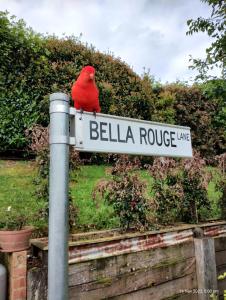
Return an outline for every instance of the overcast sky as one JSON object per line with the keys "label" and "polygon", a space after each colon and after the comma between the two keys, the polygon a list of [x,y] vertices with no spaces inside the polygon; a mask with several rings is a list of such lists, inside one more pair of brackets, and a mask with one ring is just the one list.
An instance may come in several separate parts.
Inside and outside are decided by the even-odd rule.
{"label": "overcast sky", "polygon": [[154,76],[156,80],[172,82],[178,79],[183,80],[188,80],[196,74],[188,69],[189,61],[189,54],[196,58],[204,56],[206,47],[210,44],[211,41],[206,34],[199,33],[193,36],[186,36],[187,27],[186,22],[189,18],[196,18],[200,16],[206,17],[210,15],[210,7],[198,0],[61,0],[0,0],[0,10],[7,10],[19,18],[23,18],[29,27],[30,25],[36,32],[54,34],[61,36],[62,34],[79,36],[82,33],[81,41],[91,43],[99,50],[103,52],[113,52],[115,56],[120,57],[134,69],[139,75],[143,73],[143,68],[150,69],[150,74]]}

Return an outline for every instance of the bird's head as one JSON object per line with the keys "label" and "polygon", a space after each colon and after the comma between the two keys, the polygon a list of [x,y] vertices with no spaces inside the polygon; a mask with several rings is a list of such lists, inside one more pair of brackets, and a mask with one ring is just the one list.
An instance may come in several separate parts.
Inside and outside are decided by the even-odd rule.
{"label": "bird's head", "polygon": [[81,73],[83,80],[88,81],[94,81],[95,77],[95,68],[91,66],[86,66],[82,69]]}

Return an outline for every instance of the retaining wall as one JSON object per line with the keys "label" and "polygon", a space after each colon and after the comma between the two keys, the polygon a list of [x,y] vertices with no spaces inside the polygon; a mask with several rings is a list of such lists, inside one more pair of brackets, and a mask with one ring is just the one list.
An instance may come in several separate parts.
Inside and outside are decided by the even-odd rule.
{"label": "retaining wall", "polygon": [[[102,299],[146,299],[213,299],[211,295],[213,291],[218,291],[221,300],[223,298],[223,294],[226,289],[226,280],[217,281],[217,275],[222,274],[226,271],[226,222],[217,222],[198,225],[185,225],[163,230],[140,233],[121,234],[116,230],[77,234],[70,236],[69,249],[69,299],[85,299],[89,300]],[[25,262],[23,258],[27,258],[28,252],[22,251],[4,256],[8,262],[9,280],[9,300],[47,300],[47,288],[48,242],[47,238],[32,240],[32,251],[29,255],[29,259]],[[13,269],[17,267],[22,270],[26,269],[26,273],[19,279],[15,277]],[[15,293],[11,287],[15,287],[19,285],[18,289],[22,291],[17,298],[12,298]],[[26,279],[26,287],[24,288],[24,281],[22,277]],[[19,286],[21,281],[23,286]]]}

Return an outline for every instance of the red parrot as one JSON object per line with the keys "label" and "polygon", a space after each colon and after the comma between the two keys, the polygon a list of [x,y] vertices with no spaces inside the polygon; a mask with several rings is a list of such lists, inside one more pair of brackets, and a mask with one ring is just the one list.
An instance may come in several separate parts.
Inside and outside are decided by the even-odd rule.
{"label": "red parrot", "polygon": [[73,102],[74,100],[74,106],[76,109],[80,109],[82,111],[94,112],[95,115],[97,113],[95,112],[100,112],[99,97],[99,92],[97,87],[95,83],[95,68],[91,66],[85,66],[81,71],[80,75],[74,83],[72,87],[72,91],[71,91]]}

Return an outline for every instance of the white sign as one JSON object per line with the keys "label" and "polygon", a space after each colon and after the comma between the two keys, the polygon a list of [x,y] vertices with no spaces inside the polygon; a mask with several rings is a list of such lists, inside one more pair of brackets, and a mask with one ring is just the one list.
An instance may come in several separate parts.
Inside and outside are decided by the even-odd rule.
{"label": "white sign", "polygon": [[70,132],[70,144],[75,145],[75,148],[80,151],[91,152],[120,153],[155,156],[188,157],[192,157],[192,152],[190,128],[186,127],[147,121],[116,116],[113,115],[97,114],[95,118],[94,113],[85,112],[81,113],[72,108],[70,110],[71,119]]}

